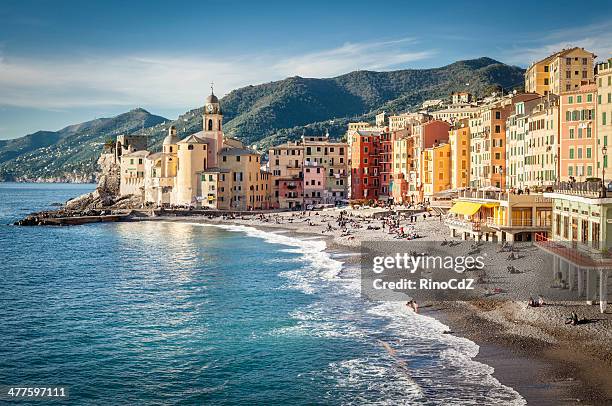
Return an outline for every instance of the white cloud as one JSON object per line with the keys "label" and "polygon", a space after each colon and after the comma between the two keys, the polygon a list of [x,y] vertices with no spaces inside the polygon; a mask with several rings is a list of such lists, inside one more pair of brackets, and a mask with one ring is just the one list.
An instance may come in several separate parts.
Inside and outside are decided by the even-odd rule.
{"label": "white cloud", "polygon": [[0,106],[6,106],[51,109],[66,109],[80,107],[141,105],[162,108],[187,108],[201,104],[204,97],[208,94],[211,80],[215,82],[216,93],[221,94],[242,86],[276,80],[295,75],[311,77],[328,77],[359,69],[386,70],[414,61],[425,59],[434,55],[434,51],[411,51],[406,48],[414,48],[417,42],[413,39],[407,38],[393,41],[357,43],[347,43],[338,48],[320,51],[298,56],[280,56],[271,54],[237,57],[194,56],[126,55],[65,57],[61,59],[53,59],[13,57],[0,53]]}
{"label": "white cloud", "polygon": [[347,43],[337,48],[288,58],[276,64],[273,68],[279,72],[287,73],[291,71],[293,75],[312,77],[320,77],[337,75],[358,69],[384,70],[414,61],[426,59],[435,55],[435,51],[431,50],[421,51],[408,51],[404,49],[407,45],[416,45],[416,40],[412,38],[381,42]]}
{"label": "white cloud", "polygon": [[533,62],[543,58],[562,49],[572,47],[582,47],[593,52],[602,60],[612,57],[612,21],[605,21],[607,22],[592,24],[587,26],[566,28],[553,31],[547,35],[533,39],[518,42],[514,48],[505,52],[504,60],[508,63],[516,64],[526,66]]}

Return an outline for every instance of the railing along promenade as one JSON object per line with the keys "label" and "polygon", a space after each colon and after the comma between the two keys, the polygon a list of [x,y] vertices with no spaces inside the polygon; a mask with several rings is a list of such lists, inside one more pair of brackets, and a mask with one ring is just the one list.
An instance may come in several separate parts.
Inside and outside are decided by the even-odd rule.
{"label": "railing along promenade", "polygon": [[605,198],[609,196],[612,197],[612,182],[605,186],[603,185],[601,181],[588,181],[586,182],[557,182],[552,187],[554,193],[573,195],[594,198]]}

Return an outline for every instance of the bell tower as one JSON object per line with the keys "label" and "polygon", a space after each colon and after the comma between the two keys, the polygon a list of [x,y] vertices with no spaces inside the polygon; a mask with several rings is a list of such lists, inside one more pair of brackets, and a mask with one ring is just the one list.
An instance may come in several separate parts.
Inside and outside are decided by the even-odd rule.
{"label": "bell tower", "polygon": [[211,167],[217,166],[217,157],[223,146],[223,132],[222,128],[223,122],[223,114],[218,99],[214,94],[213,82],[211,85],[211,94],[206,98],[206,102],[204,106],[203,119],[203,138],[210,140],[208,152],[208,161]]}

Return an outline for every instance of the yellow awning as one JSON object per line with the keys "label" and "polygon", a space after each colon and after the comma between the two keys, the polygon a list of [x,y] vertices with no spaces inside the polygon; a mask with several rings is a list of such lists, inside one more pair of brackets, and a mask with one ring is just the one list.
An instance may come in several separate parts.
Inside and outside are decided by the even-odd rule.
{"label": "yellow awning", "polygon": [[478,212],[482,207],[486,208],[490,208],[495,207],[499,205],[498,203],[477,203],[473,202],[457,201],[449,211],[451,213],[459,214],[469,216],[471,216]]}

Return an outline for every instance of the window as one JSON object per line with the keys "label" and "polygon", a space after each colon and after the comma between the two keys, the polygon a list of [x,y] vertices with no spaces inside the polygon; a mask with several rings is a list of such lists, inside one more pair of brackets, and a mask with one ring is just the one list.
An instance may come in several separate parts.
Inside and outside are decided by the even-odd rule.
{"label": "window", "polygon": [[213,127],[213,123],[212,119],[209,119],[208,122],[208,131],[212,131]]}
{"label": "window", "polygon": [[575,129],[574,128],[570,128],[569,131],[569,137],[570,139],[574,139],[574,133]]}
{"label": "window", "polygon": [[[586,148],[586,158],[591,158],[592,156],[592,149],[590,148]],[[590,167],[589,168],[590,170]]]}
{"label": "window", "polygon": [[592,102],[592,94],[587,94],[586,101],[588,102]]}
{"label": "window", "polygon": [[573,104],[573,96],[569,96],[568,99],[568,104]]}
{"label": "window", "polygon": [[578,103],[582,103],[582,96],[580,95],[578,95],[576,99],[577,104]]}
{"label": "window", "polygon": [[194,146],[190,144],[189,146],[188,144],[188,150],[193,150],[194,148]]}
{"label": "window", "polygon": [[[569,151],[569,159],[574,159],[574,150],[572,147]],[[571,166],[570,169],[571,171]]]}
{"label": "window", "polygon": [[606,117],[606,112],[602,112],[602,125],[606,125],[607,122]]}

